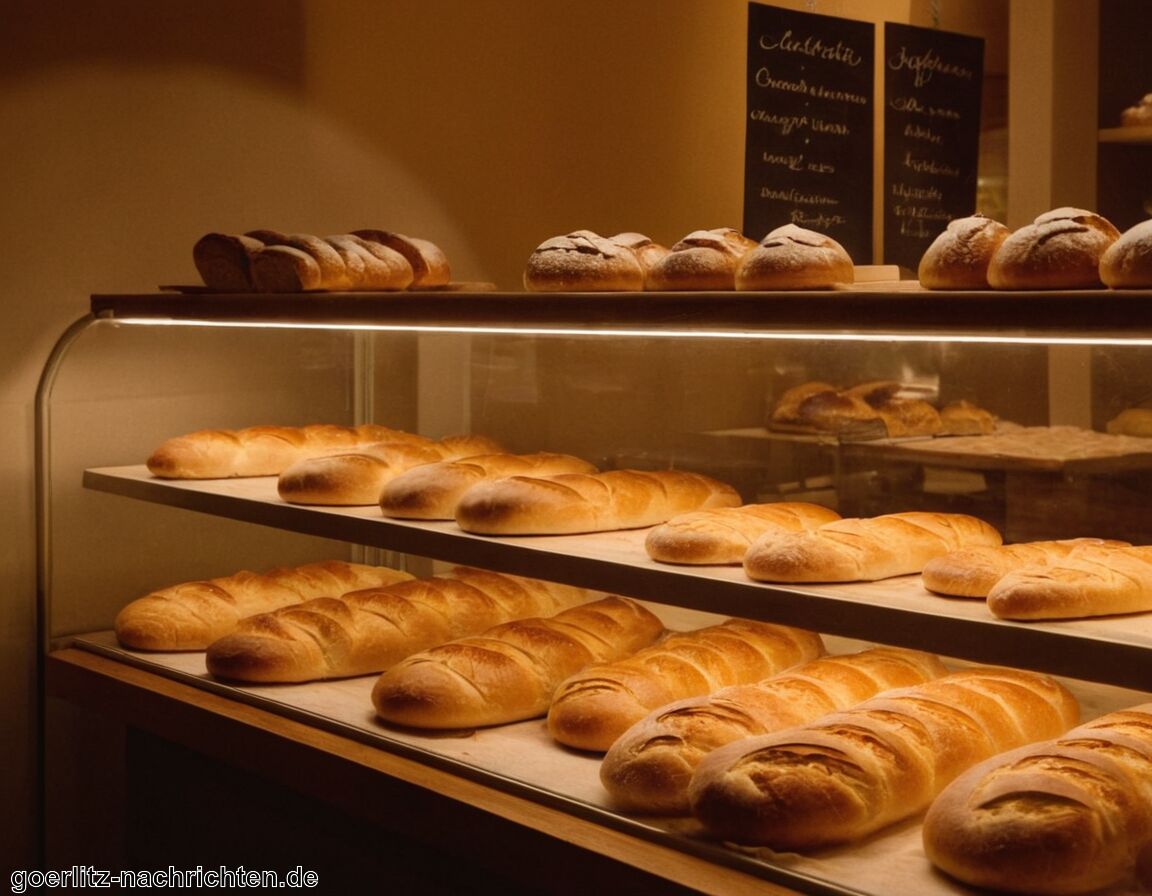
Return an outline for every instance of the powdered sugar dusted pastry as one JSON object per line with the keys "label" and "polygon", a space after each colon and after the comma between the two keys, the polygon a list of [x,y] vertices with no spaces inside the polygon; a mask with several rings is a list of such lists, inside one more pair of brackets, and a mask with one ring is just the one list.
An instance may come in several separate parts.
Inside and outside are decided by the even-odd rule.
{"label": "powdered sugar dusted pastry", "polygon": [[1106,249],[1100,261],[1099,271],[1102,282],[1112,288],[1152,288],[1152,218],[1136,225],[1126,231]]}
{"label": "powdered sugar dusted pastry", "polygon": [[629,246],[587,230],[579,230],[566,235],[550,238],[535,249],[529,258],[523,278],[525,289],[531,291],[635,291],[644,289],[645,270],[633,249]]}
{"label": "powdered sugar dusted pastry", "polygon": [[1152,92],[1143,96],[1139,102],[1122,110],[1120,123],[1122,127],[1152,127]]}
{"label": "powdered sugar dusted pastry", "polygon": [[923,255],[919,267],[918,275],[921,285],[928,289],[942,290],[985,289],[989,287],[987,273],[993,256],[1010,233],[1009,227],[979,214],[950,221],[944,232],[939,234]]}
{"label": "powdered sugar dusted pastry", "polygon": [[1120,233],[1108,220],[1090,211],[1064,206],[1045,213],[1035,219],[1034,223],[1013,232],[1002,243],[993,258],[988,271],[988,282],[995,289],[1063,289],[1098,288],[1102,285],[1099,270],[1101,258],[1107,248],[1119,238]]}
{"label": "powdered sugar dusted pastry", "polygon": [[741,290],[769,290],[824,289],[854,282],[854,270],[852,260],[844,248],[833,239],[823,234],[788,224],[773,230],[751,251],[743,257],[736,274],[736,289]]}
{"label": "powdered sugar dusted pastry", "polygon": [[719,228],[693,231],[671,247],[671,251],[656,263],[650,271],[647,288],[651,290],[731,290],[735,288],[736,270],[741,258],[757,244],[732,228]]}

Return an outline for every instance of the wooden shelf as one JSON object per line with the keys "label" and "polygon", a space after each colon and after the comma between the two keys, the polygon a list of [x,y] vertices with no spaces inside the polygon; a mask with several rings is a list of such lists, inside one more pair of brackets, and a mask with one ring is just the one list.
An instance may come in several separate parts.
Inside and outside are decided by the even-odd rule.
{"label": "wooden shelf", "polygon": [[1146,127],[1117,127],[1100,129],[1098,137],[1100,143],[1127,144],[1152,144],[1152,126]]}

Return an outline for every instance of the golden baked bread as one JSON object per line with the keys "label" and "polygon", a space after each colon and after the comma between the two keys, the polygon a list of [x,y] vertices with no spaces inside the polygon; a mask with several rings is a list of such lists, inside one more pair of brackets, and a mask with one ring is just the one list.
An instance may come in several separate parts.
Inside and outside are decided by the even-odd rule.
{"label": "golden baked bread", "polygon": [[757,244],[733,228],[716,228],[718,229],[693,231],[674,244],[669,252],[652,266],[648,276],[647,289],[669,291],[697,290],[702,291],[714,290],[723,291],[734,289],[737,268],[742,257]]}
{"label": "golden baked bread", "polygon": [[615,662],[587,667],[561,683],[554,693],[547,717],[548,731],[557,742],[577,749],[605,752],[625,730],[655,708],[686,697],[705,694],[727,686],[755,681],[812,659],[825,653],[820,635],[803,629],[744,619],[730,619],[719,624],[692,631],[672,633],[654,645]]}
{"label": "golden baked bread", "polygon": [[601,764],[600,777],[614,805],[622,810],[649,813],[689,814],[688,788],[693,773],[706,754],[728,743],[811,722],[828,713],[848,708],[888,689],[912,686],[948,673],[945,665],[934,655],[896,648],[878,647],[852,654],[825,656],[755,683],[726,687],[706,695],[679,700],[656,709],[628,729],[612,745]]}
{"label": "golden baked bread", "polygon": [[828,714],[809,724],[737,741],[714,750],[698,766],[688,791],[693,812],[713,836],[739,843],[763,845],[780,850],[808,850],[852,842],[926,810],[934,798],[963,771],[992,756],[1033,741],[1058,736],[1078,721],[1078,706],[1072,694],[1052,677],[1010,668],[979,667],[955,673],[911,687],[885,691],[849,709]]}
{"label": "golden baked bread", "polygon": [[524,286],[527,291],[632,291],[644,289],[646,269],[635,249],[637,242],[635,234],[629,234],[623,243],[588,230],[579,230],[568,234],[550,238],[536,248],[529,257],[523,277]]}
{"label": "golden baked bread", "polygon": [[770,415],[770,420],[775,423],[798,424],[801,420],[801,406],[812,396],[838,392],[837,387],[822,381],[810,381],[786,389],[776,403]]}
{"label": "golden baked bread", "polygon": [[989,434],[995,431],[998,420],[993,413],[965,399],[961,399],[942,406],[939,411],[942,433],[948,435],[970,435]]}
{"label": "golden baked bread", "polygon": [[1152,93],[1144,95],[1138,102],[1122,110],[1120,120],[1120,127],[1147,127],[1152,126]]}
{"label": "golden baked bread", "polygon": [[969,886],[1004,892],[1056,895],[1130,891],[1127,886],[1140,859],[1152,845],[1152,704],[1146,703],[1100,716],[1057,737],[1004,753],[975,766],[953,781],[933,802],[925,818],[922,833],[925,852],[936,867]]}
{"label": "golden baked bread", "polygon": [[1152,436],[1152,409],[1140,407],[1125,408],[1113,418],[1107,422],[1105,429],[1108,434],[1148,438]]}
{"label": "golden baked bread", "polygon": [[1065,207],[1047,212],[1037,217],[1034,222],[1013,232],[999,246],[988,268],[988,281],[993,288],[1007,290],[1059,289],[1088,289],[1101,287],[1100,261],[1107,248],[1120,236],[1119,231],[1108,220],[1093,212],[1081,209]]}
{"label": "golden baked bread", "polygon": [[936,435],[943,431],[944,425],[939,412],[932,404],[921,399],[905,398],[894,398],[872,405],[884,423],[887,435],[891,438]]}
{"label": "golden baked bread", "polygon": [[[251,273],[251,258],[267,242],[253,233],[233,235],[213,232],[201,236],[193,246],[193,258],[194,264],[205,286],[214,291],[224,293],[252,292],[255,288]],[[260,232],[270,242],[284,237],[266,232]]]}
{"label": "golden baked bread", "polygon": [[382,246],[402,256],[408,264],[412,272],[411,288],[426,288],[447,286],[451,281],[451,269],[447,256],[438,245],[426,239],[377,229],[354,230],[352,236],[360,238],[370,244]]}
{"label": "golden baked bread", "polygon": [[520,619],[490,628],[483,634],[454,640],[415,654],[397,663],[379,677],[371,695],[377,715],[386,722],[416,728],[447,729],[498,725],[543,716],[559,683],[588,665],[618,660],[656,641],[664,633],[662,622],[641,604],[626,598],[610,596],[543,618]]}
{"label": "golden baked bread", "polygon": [[788,290],[826,289],[854,283],[854,266],[851,258],[840,243],[826,235],[788,223],[771,231],[753,248],[741,258],[735,277],[736,290]]}
{"label": "golden baked bread", "polygon": [[121,609],[114,622],[114,629],[119,642],[129,648],[156,651],[203,650],[211,643],[231,631],[242,618],[319,597],[334,596],[365,588],[386,586],[411,579],[411,574],[388,568],[336,561],[326,561],[294,567],[276,568],[263,573],[243,571],[224,577],[173,585],[134,600]]}
{"label": "golden baked bread", "polygon": [[917,279],[924,288],[935,290],[983,290],[989,288],[988,269],[993,256],[1010,233],[1009,227],[980,214],[952,220],[930,245],[920,260]]}
{"label": "golden baked bread", "polygon": [[1152,218],[1135,225],[1124,232],[1104,251],[1099,264],[1100,278],[1105,285],[1113,289],[1147,288],[1152,287]]}

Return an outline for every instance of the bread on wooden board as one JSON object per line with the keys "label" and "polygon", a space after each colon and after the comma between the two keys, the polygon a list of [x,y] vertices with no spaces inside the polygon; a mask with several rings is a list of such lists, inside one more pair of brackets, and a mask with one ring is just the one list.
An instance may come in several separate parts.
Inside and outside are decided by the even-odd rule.
{"label": "bread on wooden board", "polygon": [[988,267],[988,283],[995,289],[1018,290],[1047,289],[1088,289],[1101,288],[1100,263],[1105,251],[1119,238],[1120,233],[1110,221],[1092,211],[1069,207],[1061,207],[1041,214],[1030,224],[1013,231],[998,247]]}
{"label": "bread on wooden board", "polygon": [[593,473],[599,471],[593,464],[571,455],[547,452],[529,454],[511,454],[503,453],[468,456],[459,460],[435,462],[413,467],[385,483],[379,495],[379,503],[385,516],[405,519],[454,520],[457,505],[465,492],[478,483],[514,475],[554,475],[560,473]]}
{"label": "bread on wooden board", "polygon": [[741,259],[758,244],[732,227],[715,229],[693,231],[672,245],[668,253],[654,264],[648,273],[646,289],[661,291],[708,290],[725,291],[734,290],[736,285],[736,272]]}
{"label": "bread on wooden board", "polygon": [[938,793],[964,770],[992,756],[1030,742],[1060,735],[1078,721],[1078,706],[1072,694],[1053,678],[1029,671],[979,666],[909,687],[885,691],[851,708],[826,715],[809,724],[734,742],[711,752],[698,766],[688,790],[693,812],[712,835],[730,841],[801,851],[852,842],[926,810]]}
{"label": "bread on wooden board", "polygon": [[705,475],[676,470],[614,470],[592,474],[561,474],[544,477],[514,476],[476,485],[463,496],[457,506],[456,521],[464,531],[492,535],[573,534],[645,527],[661,523],[680,513],[712,507],[737,506],[742,500],[733,487]]}
{"label": "bread on wooden board", "polygon": [[228,634],[210,644],[206,653],[207,670],[216,677],[249,682],[299,682],[379,673],[410,654],[459,637],[476,634],[502,622],[530,616],[549,615],[594,598],[587,590],[526,577],[459,567],[450,573],[346,593],[339,597],[318,598],[242,619]]}
{"label": "bread on wooden board", "polygon": [[524,289],[535,292],[634,291],[643,289],[651,257],[645,247],[655,246],[660,255],[667,251],[640,234],[622,234],[617,237],[605,237],[589,230],[578,230],[565,235],[551,237],[530,253],[523,276]]}
{"label": "bread on wooden board", "polygon": [[927,512],[905,512],[866,518],[847,518],[828,523],[813,531],[763,536],[750,546],[744,557],[744,570],[751,579],[769,582],[826,582],[869,581],[920,572],[928,561],[951,551],[970,546],[1001,544],[1003,538],[993,526],[976,517],[964,514]]}
{"label": "bread on wooden board", "polygon": [[851,257],[840,243],[825,234],[790,224],[786,224],[771,231],[740,259],[735,275],[735,289],[740,290],[785,290],[828,289],[853,283],[856,273]]}
{"label": "bread on wooden board", "polygon": [[482,634],[451,641],[410,656],[382,674],[373,688],[372,700],[378,716],[389,723],[416,728],[449,729],[497,725],[544,716],[557,686],[566,678],[589,665],[617,660],[653,643],[665,632],[661,621],[639,602],[611,595],[549,616],[517,620],[493,627]]}
{"label": "bread on wooden board", "polygon": [[937,867],[964,884],[1004,892],[1059,896],[1096,892],[1131,882],[1133,871],[1152,845],[1152,702],[1098,716],[1054,739],[1034,743],[991,758],[960,775],[931,803],[922,830],[925,853]]}
{"label": "bread on wooden board", "polygon": [[722,688],[710,694],[679,700],[655,710],[625,731],[609,748],[601,765],[600,777],[614,805],[628,812],[689,815],[688,788],[693,773],[705,755],[729,742],[811,722],[827,713],[847,708],[889,688],[908,687],[948,673],[946,667],[935,655],[897,648],[877,647],[855,653],[824,656],[758,682]]}
{"label": "bread on wooden board", "polygon": [[817,633],[795,627],[736,618],[696,630],[672,633],[658,643],[612,663],[587,667],[563,682],[556,690],[547,717],[548,730],[555,740],[567,746],[590,751],[605,752],[622,733],[656,707],[686,697],[704,694],[732,685],[751,682],[820,656],[824,651],[823,641]]}
{"label": "bread on wooden board", "polygon": [[402,256],[411,268],[412,276],[410,288],[416,289],[447,286],[451,281],[451,268],[446,254],[435,242],[419,237],[413,237],[394,232],[376,229],[361,229],[353,231],[351,235],[385,247]]}
{"label": "bread on wooden board", "polygon": [[155,651],[201,650],[233,629],[242,618],[319,597],[336,596],[364,588],[386,586],[413,578],[410,574],[393,569],[338,561],[323,561],[300,566],[277,568],[261,573],[242,571],[223,577],[174,585],[133,600],[120,610],[113,624],[117,638],[125,647]]}
{"label": "bread on wooden board", "polygon": [[678,515],[652,529],[646,537],[645,547],[649,557],[660,562],[680,564],[717,565],[740,564],[748,547],[764,533],[808,530],[840,518],[839,514],[829,508],[805,502],[778,502],[753,504],[693,511]]}
{"label": "bread on wooden board", "polygon": [[937,235],[921,257],[918,267],[918,279],[923,288],[935,290],[989,290],[988,268],[994,255],[1011,231],[1006,225],[985,216],[978,214],[951,220],[943,231]]}

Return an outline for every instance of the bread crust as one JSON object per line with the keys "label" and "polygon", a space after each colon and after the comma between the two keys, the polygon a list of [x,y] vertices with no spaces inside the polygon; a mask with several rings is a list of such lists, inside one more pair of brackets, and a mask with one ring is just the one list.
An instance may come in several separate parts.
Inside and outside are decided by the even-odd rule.
{"label": "bread crust", "polygon": [[1100,261],[1105,251],[1121,235],[1108,220],[1088,210],[1066,207],[1049,211],[1037,217],[1034,222],[1013,232],[1000,244],[988,268],[988,281],[993,288],[1009,290],[1101,288]]}
{"label": "bread crust", "polygon": [[1011,231],[1003,224],[980,214],[952,220],[928,247],[921,259],[918,269],[918,280],[925,289],[940,290],[985,290],[989,288],[988,269],[993,257]]}
{"label": "bread crust", "polygon": [[712,290],[725,291],[735,289],[736,274],[741,258],[757,245],[754,241],[732,228],[719,228],[710,230],[699,230],[691,232],[672,246],[670,251],[650,269],[646,288],[659,291]]}
{"label": "bread crust", "polygon": [[638,291],[644,288],[646,272],[633,247],[602,236],[590,230],[578,230],[566,235],[553,237],[538,246],[529,257],[523,277],[525,290],[538,292],[573,291]]}
{"label": "bread crust", "polygon": [[1121,234],[1119,238],[1106,249],[1101,258],[1099,267],[1101,280],[1107,286],[1114,289],[1152,288],[1152,218],[1133,226]]}
{"label": "bread crust", "polygon": [[841,244],[829,236],[788,223],[773,230],[741,258],[735,276],[735,289],[740,290],[796,290],[829,289],[854,283],[854,266],[851,258]]}

